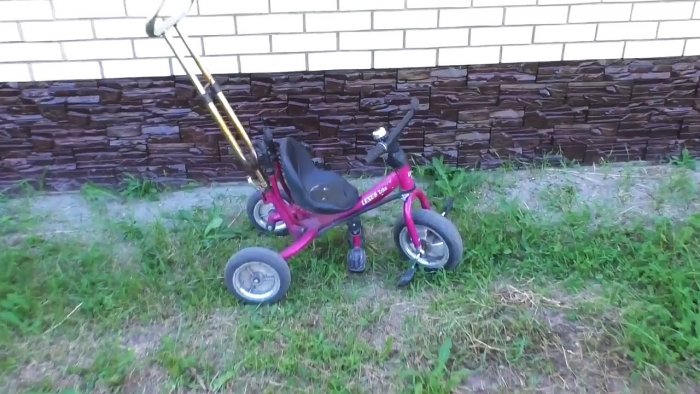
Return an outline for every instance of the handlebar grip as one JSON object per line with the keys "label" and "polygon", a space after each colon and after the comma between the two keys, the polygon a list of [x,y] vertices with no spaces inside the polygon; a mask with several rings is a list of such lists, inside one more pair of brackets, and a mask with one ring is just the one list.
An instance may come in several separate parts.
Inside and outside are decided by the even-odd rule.
{"label": "handlebar grip", "polygon": [[412,119],[419,107],[419,100],[414,97],[411,100],[411,108],[402,119],[398,125],[394,127],[390,133],[388,140],[392,141],[396,138]]}
{"label": "handlebar grip", "polygon": [[156,26],[156,19],[161,11],[167,0],[162,0],[160,5],[152,17],[148,21],[146,24],[146,32],[149,37],[157,37],[162,35],[169,29],[175,25],[181,20],[186,17],[195,1],[196,0],[188,0],[189,6],[178,14],[171,16],[164,21],[160,26]]}
{"label": "handlebar grip", "polygon": [[407,125],[412,119],[415,114],[415,110],[411,109],[404,117],[398,125],[394,127],[391,133],[390,134],[390,139],[392,139],[399,135],[400,133]]}
{"label": "handlebar grip", "polygon": [[386,147],[384,144],[380,143],[373,147],[369,150],[366,156],[366,159],[367,163],[371,163],[375,161],[386,151]]}

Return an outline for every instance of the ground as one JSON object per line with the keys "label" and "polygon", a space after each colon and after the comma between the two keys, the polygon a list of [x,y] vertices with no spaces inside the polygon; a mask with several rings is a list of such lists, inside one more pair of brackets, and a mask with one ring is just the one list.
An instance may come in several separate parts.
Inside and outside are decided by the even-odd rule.
{"label": "ground", "polygon": [[[0,278],[0,392],[293,392],[414,393],[571,392],[700,392],[700,196],[694,160],[684,156],[672,164],[654,166],[635,163],[586,167],[534,168],[480,172],[450,169],[439,163],[416,170],[438,207],[448,195],[456,197],[455,209],[449,214],[462,234],[467,252],[457,271],[419,276],[409,289],[396,289],[395,280],[406,267],[392,243],[391,227],[401,208],[396,204],[364,219],[370,259],[369,271],[362,276],[346,273],[344,229],[330,232],[292,262],[292,285],[286,301],[273,306],[257,308],[238,304],[221,283],[226,260],[240,248],[254,245],[281,249],[289,239],[261,236],[252,231],[242,207],[249,187],[231,185],[166,192],[144,182],[129,184],[121,194],[87,186],[80,193],[48,195],[27,190],[24,196],[0,199],[0,259],[5,267]],[[363,188],[372,179],[355,181]]]}

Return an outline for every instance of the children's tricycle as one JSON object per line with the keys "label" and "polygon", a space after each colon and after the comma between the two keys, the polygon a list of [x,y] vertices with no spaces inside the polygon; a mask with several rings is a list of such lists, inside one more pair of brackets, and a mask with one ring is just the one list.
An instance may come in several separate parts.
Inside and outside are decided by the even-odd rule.
{"label": "children's tricycle", "polygon": [[[365,241],[360,216],[389,202],[401,199],[403,203],[403,214],[394,223],[393,240],[401,255],[410,262],[410,267],[398,281],[399,286],[409,285],[419,267],[429,272],[454,269],[463,259],[463,243],[457,228],[445,215],[451,204],[441,214],[434,210],[423,190],[415,184],[407,157],[399,142],[399,137],[418,109],[419,103],[414,97],[403,119],[388,132],[383,126],[371,133],[376,144],[367,152],[366,161],[370,164],[386,154],[386,161],[392,172],[363,194],[336,172],[324,170],[317,167],[308,149],[299,141],[291,137],[276,139],[269,130],[264,131],[262,138],[252,141],[244,129],[214,78],[204,67],[201,58],[189,48],[186,37],[178,28],[177,23],[186,16],[187,10],[170,17],[156,27],[156,22],[165,0],[156,13],[148,22],[146,30],[150,37],[164,37],[189,77],[249,176],[249,182],[258,190],[247,199],[247,214],[253,226],[265,233],[293,238],[293,243],[280,252],[261,247],[247,247],[234,254],[227,263],[224,276],[227,288],[241,302],[257,304],[270,304],[283,300],[291,284],[291,274],[288,262],[300,253],[318,237],[338,225],[347,225],[347,268],[352,273],[364,273],[367,263],[367,255],[364,248]],[[176,49],[167,33],[173,27],[206,80],[206,85],[202,84],[197,75],[190,70],[184,58]],[[237,130],[247,153],[241,147],[216,106],[214,98],[218,100]],[[414,208],[415,199],[419,204],[420,208]]]}

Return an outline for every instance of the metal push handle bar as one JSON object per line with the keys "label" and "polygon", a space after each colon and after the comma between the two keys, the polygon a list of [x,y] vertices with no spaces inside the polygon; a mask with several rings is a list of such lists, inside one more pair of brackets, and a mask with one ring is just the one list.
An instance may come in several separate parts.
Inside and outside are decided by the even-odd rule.
{"label": "metal push handle bar", "polygon": [[407,114],[404,116],[399,124],[393,128],[389,135],[385,140],[381,141],[368,151],[366,158],[366,162],[371,163],[378,159],[381,155],[387,151],[389,146],[395,143],[397,139],[403,130],[408,124],[415,114],[419,105],[419,100],[415,97],[411,99],[411,107]]}
{"label": "metal push handle bar", "polygon": [[187,16],[195,0],[189,1],[189,6],[179,14],[171,16],[164,21],[158,26],[156,26],[156,21],[161,11],[167,0],[162,0],[157,10],[154,14],[148,21],[146,25],[146,32],[149,37],[158,37],[162,35],[171,28],[176,25],[181,20]]}
{"label": "metal push handle bar", "polygon": [[[222,133],[228,141],[242,165],[251,176],[257,178],[257,185],[263,189],[268,186],[266,178],[259,169],[257,154],[249,137],[215,79],[206,69],[199,55],[193,51],[188,42],[186,35],[181,32],[177,24],[185,17],[195,0],[187,0],[191,3],[186,10],[167,19],[162,25],[156,26],[155,22],[166,0],[162,0],[158,9],[146,25],[146,32],[151,37],[163,37],[170,47],[219,127]],[[205,80],[207,85],[203,85],[198,76],[190,69],[190,65],[174,45],[167,33],[169,29],[174,28]],[[228,118],[232,121],[239,136],[244,142],[251,157],[247,158],[216,105],[215,99],[221,104]]]}

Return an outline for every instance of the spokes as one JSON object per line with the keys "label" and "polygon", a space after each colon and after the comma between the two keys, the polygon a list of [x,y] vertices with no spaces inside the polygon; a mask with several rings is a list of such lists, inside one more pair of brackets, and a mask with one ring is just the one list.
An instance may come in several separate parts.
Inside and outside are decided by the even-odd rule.
{"label": "spokes", "polygon": [[427,240],[428,238],[428,228],[423,226],[416,226],[417,232],[421,240]]}
{"label": "spokes", "polygon": [[433,268],[444,266],[449,257],[449,250],[443,238],[435,231],[429,227],[416,224],[416,228],[424,254],[421,256],[414,246],[406,228],[403,231],[402,243],[405,247],[404,250],[420,263],[423,265]]}

